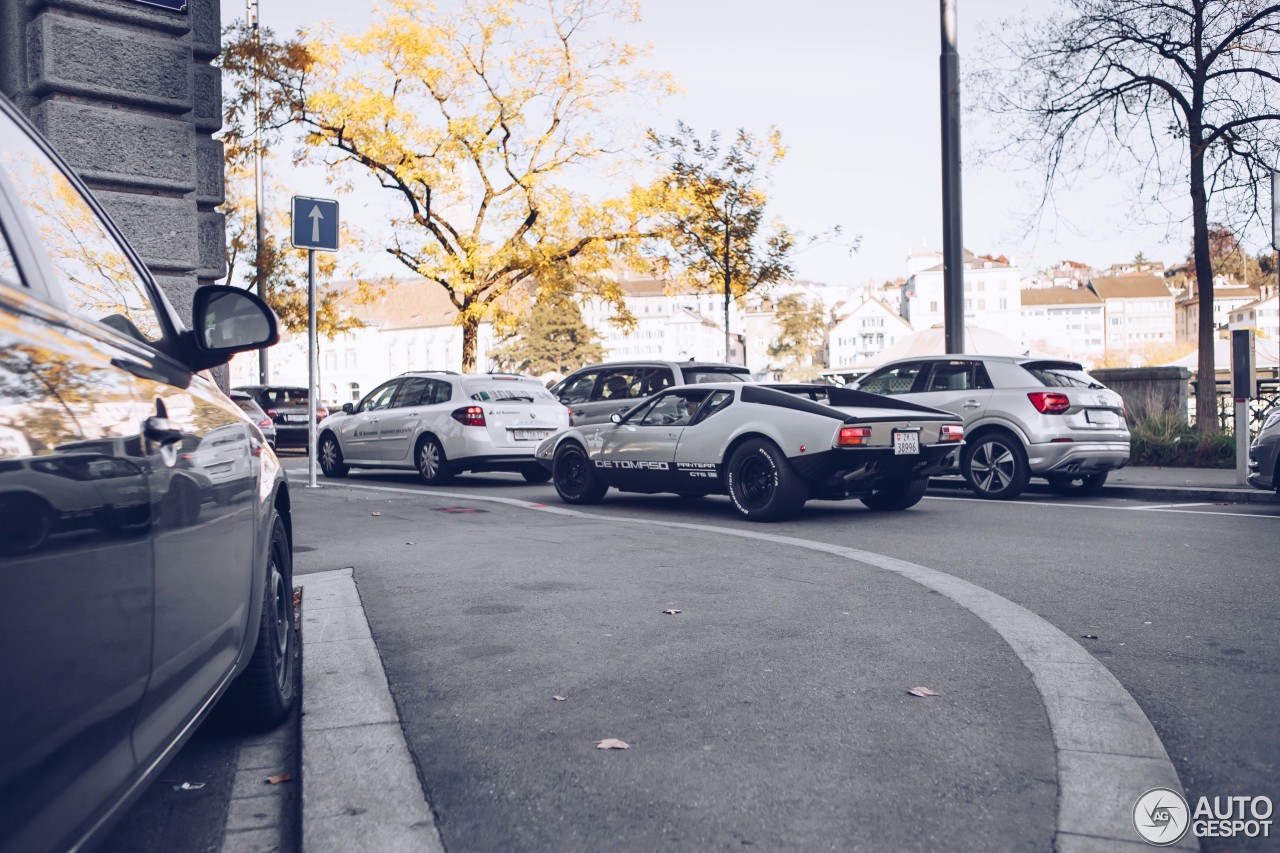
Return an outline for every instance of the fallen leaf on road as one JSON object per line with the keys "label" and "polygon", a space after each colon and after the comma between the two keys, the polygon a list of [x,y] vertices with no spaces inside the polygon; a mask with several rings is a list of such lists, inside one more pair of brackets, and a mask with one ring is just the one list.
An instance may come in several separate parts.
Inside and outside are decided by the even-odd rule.
{"label": "fallen leaf on road", "polygon": [[287,773],[283,773],[270,776],[264,780],[266,784],[275,785],[291,781],[291,774]]}
{"label": "fallen leaf on road", "polygon": [[558,702],[562,702],[566,701],[566,697],[558,695],[553,695],[553,700]]}
{"label": "fallen leaf on road", "polygon": [[1080,636],[1084,639],[1096,640],[1099,639],[1098,635],[1092,634],[1086,634]]}
{"label": "fallen leaf on road", "polygon": [[382,514],[380,512],[374,511],[375,512],[371,512],[371,515],[375,517],[379,516]]}
{"label": "fallen leaf on road", "polygon": [[679,609],[667,609],[662,611],[663,614],[670,615],[674,615],[678,614],[683,611]]}
{"label": "fallen leaf on road", "polygon": [[180,785],[175,785],[173,789],[176,791],[179,790],[198,790],[204,788],[206,783],[195,783],[185,782]]}
{"label": "fallen leaf on road", "polygon": [[940,695],[940,694],[926,687],[914,687],[907,690],[907,693],[914,696],[924,698],[936,696]]}
{"label": "fallen leaf on road", "polygon": [[613,738],[607,738],[595,743],[596,749],[629,749],[629,744],[621,740]]}

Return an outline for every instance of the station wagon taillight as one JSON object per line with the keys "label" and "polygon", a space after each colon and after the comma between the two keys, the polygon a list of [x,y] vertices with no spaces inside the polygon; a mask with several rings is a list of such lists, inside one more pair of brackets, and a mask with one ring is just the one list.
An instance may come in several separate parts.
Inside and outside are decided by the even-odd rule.
{"label": "station wagon taillight", "polygon": [[846,426],[841,428],[839,434],[837,444],[839,446],[857,446],[869,444],[872,432],[871,427],[850,427]]}
{"label": "station wagon taillight", "polygon": [[486,422],[482,406],[467,406],[458,409],[452,412],[451,416],[460,423],[465,426],[486,426]]}
{"label": "station wagon taillight", "polygon": [[1067,411],[1070,407],[1070,400],[1065,394],[1054,392],[1030,392],[1028,397],[1037,410],[1044,414],[1059,414]]}
{"label": "station wagon taillight", "polygon": [[954,442],[963,440],[964,429],[962,425],[954,424],[945,424],[941,427],[939,439],[943,442]]}

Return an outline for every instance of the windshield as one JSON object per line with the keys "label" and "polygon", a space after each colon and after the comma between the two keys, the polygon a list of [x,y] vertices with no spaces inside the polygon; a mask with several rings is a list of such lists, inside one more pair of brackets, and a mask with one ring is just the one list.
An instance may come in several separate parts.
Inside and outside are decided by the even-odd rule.
{"label": "windshield", "polygon": [[484,402],[505,400],[533,402],[538,400],[550,401],[555,399],[550,392],[535,383],[529,382],[494,382],[481,385],[467,385],[466,390],[471,399]]}

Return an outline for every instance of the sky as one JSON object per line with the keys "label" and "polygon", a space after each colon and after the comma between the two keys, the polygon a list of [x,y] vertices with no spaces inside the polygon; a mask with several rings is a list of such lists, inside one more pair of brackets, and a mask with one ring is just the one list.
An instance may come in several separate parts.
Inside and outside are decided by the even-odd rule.
{"label": "sky", "polygon": [[[745,129],[764,133],[771,124],[781,131],[789,154],[774,172],[769,213],[801,233],[820,234],[839,224],[844,230],[842,241],[809,247],[795,257],[796,278],[841,285],[881,282],[905,275],[905,261],[911,249],[940,248],[942,227],[939,76],[939,3],[928,0],[877,2],[838,0],[733,0],[642,0],[642,24],[618,31],[627,41],[652,44],[651,67],[671,73],[684,91],[661,102],[642,123],[670,131],[680,119],[701,131]],[[1137,255],[1170,263],[1185,259],[1190,239],[1189,222],[1135,224],[1124,174],[1077,182],[1029,233],[1025,223],[1038,202],[1035,174],[1010,172],[1003,164],[977,165],[974,153],[994,130],[967,113],[962,131],[964,244],[979,254],[1008,255],[1029,271],[1069,259],[1104,267]],[[374,6],[365,0],[260,0],[261,22],[281,35],[327,20],[339,31],[358,32],[368,25]],[[959,0],[961,70],[982,64],[980,31],[998,28],[999,22],[1049,5],[1008,0]],[[294,194],[335,197],[318,168],[290,169],[278,158],[277,176]],[[370,178],[364,189],[342,200],[344,220],[369,226],[379,220],[379,195]],[[395,262],[371,256],[363,265],[366,273],[405,274]],[[222,3],[224,24],[244,16],[244,8],[235,0]],[[1166,202],[1179,216],[1190,204],[1176,197]],[[861,246],[851,255],[847,243],[859,236]]]}

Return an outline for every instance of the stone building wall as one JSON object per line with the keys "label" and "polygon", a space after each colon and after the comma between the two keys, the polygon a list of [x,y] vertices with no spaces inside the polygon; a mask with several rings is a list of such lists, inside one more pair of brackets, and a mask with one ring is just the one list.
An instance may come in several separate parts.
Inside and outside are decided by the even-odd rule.
{"label": "stone building wall", "polygon": [[192,291],[199,285],[212,283],[225,275],[225,231],[223,217],[215,209],[224,199],[222,144],[211,137],[221,128],[221,72],[211,64],[220,51],[220,0],[188,0],[185,11],[175,11],[135,0],[0,0],[0,89],[24,112],[86,181],[184,317],[189,317]]}

